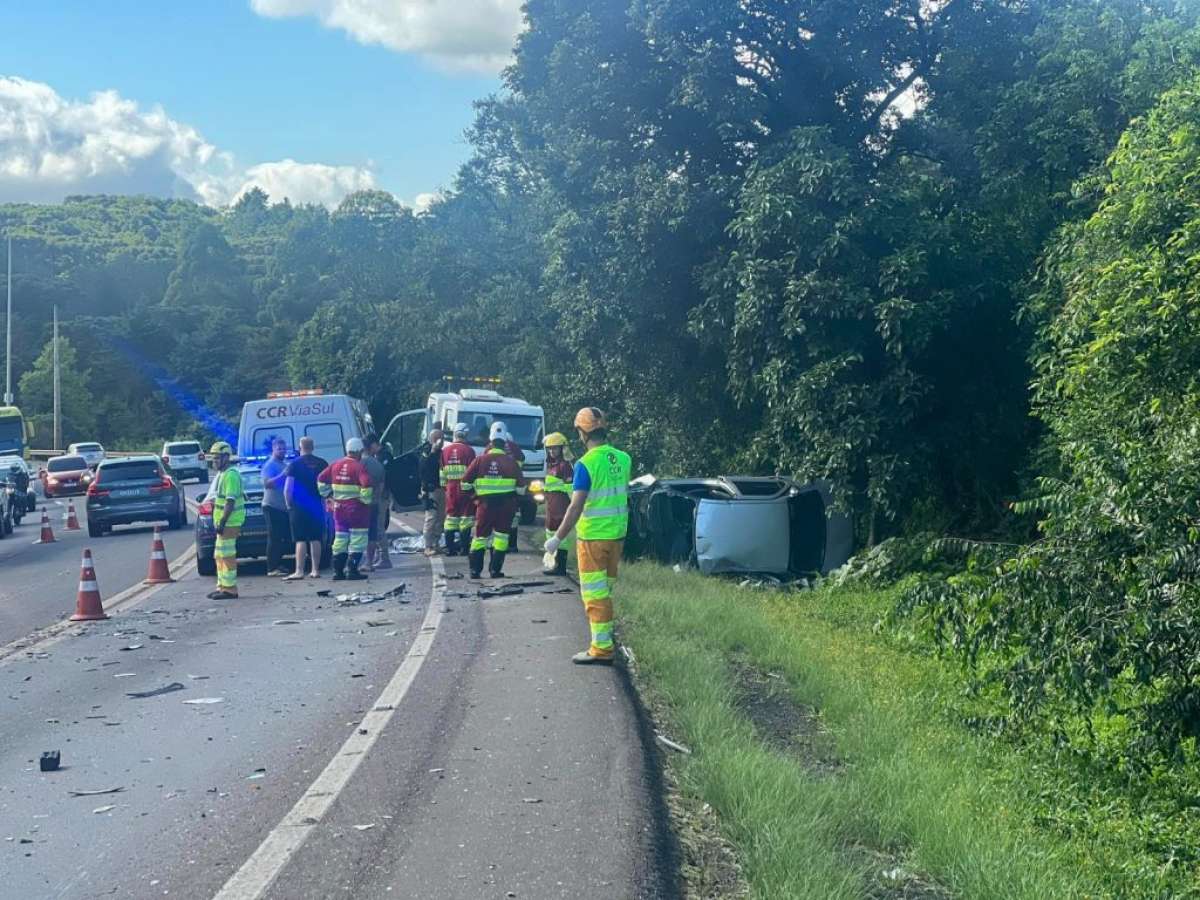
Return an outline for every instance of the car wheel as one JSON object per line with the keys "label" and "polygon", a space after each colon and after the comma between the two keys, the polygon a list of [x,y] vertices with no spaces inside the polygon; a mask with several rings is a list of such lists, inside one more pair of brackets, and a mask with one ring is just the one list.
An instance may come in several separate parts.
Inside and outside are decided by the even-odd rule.
{"label": "car wheel", "polygon": [[211,557],[198,556],[196,562],[197,573],[201,576],[206,577],[212,577],[216,575],[216,568],[215,559]]}
{"label": "car wheel", "polygon": [[104,533],[104,529],[100,526],[88,521],[88,531],[89,537],[96,538],[102,537]]}

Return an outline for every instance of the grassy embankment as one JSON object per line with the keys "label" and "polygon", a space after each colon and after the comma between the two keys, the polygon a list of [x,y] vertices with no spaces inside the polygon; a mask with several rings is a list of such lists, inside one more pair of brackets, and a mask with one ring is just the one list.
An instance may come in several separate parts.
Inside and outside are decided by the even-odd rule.
{"label": "grassy embankment", "polygon": [[[965,726],[960,673],[875,627],[892,606],[894,592],[842,588],[795,594],[744,590],[729,582],[638,563],[623,569],[616,596],[620,637],[634,653],[637,682],[665,733],[694,752],[669,757],[685,805],[696,811],[709,804],[722,835],[732,846],[753,896],[763,898],[934,898],[1176,897],[1192,894],[1186,874],[1149,864],[1143,849],[1106,833],[1103,806],[1094,809],[1096,826],[1073,830],[1047,827],[1046,798],[1070,789],[1070,779],[1048,755],[977,735]],[[1077,804],[1104,803],[1083,790]]]}

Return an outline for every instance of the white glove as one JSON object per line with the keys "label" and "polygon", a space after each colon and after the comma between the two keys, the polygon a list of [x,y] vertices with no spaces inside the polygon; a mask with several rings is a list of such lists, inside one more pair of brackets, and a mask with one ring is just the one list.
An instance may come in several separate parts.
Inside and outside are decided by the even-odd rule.
{"label": "white glove", "polygon": [[561,545],[561,540],[556,536],[552,536],[544,543],[544,549],[547,556],[552,557],[554,555]]}
{"label": "white glove", "polygon": [[555,554],[551,552],[546,552],[543,557],[543,568],[546,570],[553,570],[556,566],[556,559]]}

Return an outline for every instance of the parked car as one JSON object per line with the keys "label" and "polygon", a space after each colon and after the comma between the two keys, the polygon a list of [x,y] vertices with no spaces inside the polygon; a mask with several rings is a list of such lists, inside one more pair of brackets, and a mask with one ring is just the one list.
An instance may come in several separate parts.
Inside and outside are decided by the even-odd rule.
{"label": "parked car", "polygon": [[[265,517],[262,510],[263,486],[258,464],[239,464],[237,468],[242,477],[246,517],[237,540],[237,555],[239,559],[265,557],[267,550],[267,534]],[[217,483],[214,479],[199,506],[194,529],[195,535],[197,570],[201,576],[214,576],[216,572],[214,553],[216,535],[215,531],[213,499]],[[328,567],[331,558],[334,529],[332,513],[327,510],[324,542],[320,567]]]}
{"label": "parked car", "polygon": [[79,455],[67,455],[49,459],[45,467],[39,471],[44,497],[49,498],[85,493],[94,479],[94,475],[84,457]]}
{"label": "parked car", "polygon": [[37,498],[34,485],[36,478],[29,466],[21,457],[0,457],[0,478],[13,501],[13,516],[15,523],[19,525],[23,516],[36,510]]}
{"label": "parked car", "polygon": [[0,489],[0,538],[4,538],[13,533],[15,527],[19,520],[14,517],[14,503],[11,495],[7,489]]}
{"label": "parked car", "polygon": [[195,441],[164,442],[161,453],[161,460],[175,478],[181,481],[187,478],[196,478],[202,483],[209,483],[209,472],[205,455],[199,443]]}
{"label": "parked car", "polygon": [[74,455],[81,456],[86,460],[89,467],[95,469],[106,457],[104,449],[99,443],[91,442],[85,442],[83,443],[72,443],[67,449],[67,455]]}
{"label": "parked car", "polygon": [[108,459],[101,462],[87,491],[86,505],[89,536],[99,537],[108,532],[116,525],[139,523],[165,522],[171,530],[179,529],[187,523],[186,502],[183,489],[167,472],[157,456],[143,455]]}

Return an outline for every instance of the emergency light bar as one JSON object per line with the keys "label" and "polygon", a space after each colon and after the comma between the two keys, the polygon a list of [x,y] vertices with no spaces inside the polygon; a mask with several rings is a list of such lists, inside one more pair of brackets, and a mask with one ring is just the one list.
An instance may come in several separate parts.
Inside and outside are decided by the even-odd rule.
{"label": "emergency light bar", "polygon": [[319,396],[324,394],[323,389],[318,388],[316,389],[309,389],[285,391],[267,392],[267,399],[292,398],[296,397]]}
{"label": "emergency light bar", "polygon": [[443,380],[447,382],[463,382],[477,384],[487,384],[498,385],[502,383],[502,379],[497,376],[466,376],[444,375]]}

